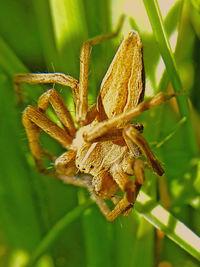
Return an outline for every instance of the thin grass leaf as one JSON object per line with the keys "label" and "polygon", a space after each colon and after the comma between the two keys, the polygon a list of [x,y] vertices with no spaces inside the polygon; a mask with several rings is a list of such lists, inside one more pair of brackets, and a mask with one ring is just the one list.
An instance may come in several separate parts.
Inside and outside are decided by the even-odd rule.
{"label": "thin grass leaf", "polygon": [[[174,85],[174,90],[177,92],[182,90],[182,86],[181,81],[179,77],[177,68],[175,60],[173,56],[173,54],[167,35],[164,28],[164,24],[160,10],[158,4],[156,0],[152,0],[148,1],[147,0],[143,0],[146,9],[152,28],[162,56],[166,66],[167,70],[172,81],[173,87]],[[188,110],[187,106],[182,109],[182,105],[180,109],[182,113],[184,109],[188,114]]]}
{"label": "thin grass leaf", "polygon": [[28,264],[28,266],[34,266],[34,265],[42,255],[46,253],[48,251],[58,238],[69,225],[73,223],[76,219],[78,219],[83,212],[85,210],[93,203],[92,200],[88,200],[87,202],[82,205],[80,205],[71,211],[69,212],[64,216],[55,224],[41,241],[34,252],[33,253],[31,258]]}
{"label": "thin grass leaf", "polygon": [[171,139],[176,133],[176,132],[183,123],[185,123],[186,119],[184,116],[176,125],[175,127],[163,140],[156,144],[156,148],[159,148]]}
{"label": "thin grass leaf", "polygon": [[64,72],[78,78],[79,66],[79,57],[80,45],[83,40],[87,38],[88,34],[87,31],[86,22],[84,14],[84,8],[82,0],[60,0],[62,1],[49,0],[50,7],[52,19],[54,33],[54,37],[56,44],[57,52],[58,58],[59,56],[60,71]]}
{"label": "thin grass leaf", "polygon": [[[30,242],[24,240],[29,236],[25,232],[29,229],[26,224],[29,217],[32,222],[28,223],[29,227],[33,224],[32,228],[35,229],[33,240],[37,237],[48,228],[48,216],[46,210],[46,202],[42,191],[43,183],[38,177],[37,173],[31,173],[29,164],[25,154],[25,150],[23,144],[23,133],[21,130],[21,110],[19,111],[16,106],[16,98],[13,87],[13,78],[14,74],[19,73],[28,72],[28,70],[15,54],[8,46],[2,38],[0,38],[0,61],[1,83],[1,105],[0,112],[2,120],[0,133],[1,135],[1,147],[2,151],[6,151],[1,163],[4,167],[4,174],[1,172],[2,191],[5,187],[10,194],[8,195],[3,194],[1,202],[3,211],[2,215],[5,215],[4,224],[5,229],[11,229],[8,234],[10,243],[19,244],[19,246],[25,241],[25,248],[26,247],[32,247],[34,242]],[[25,90],[29,91],[31,96],[34,96],[37,90],[41,89],[39,85],[35,87],[36,91],[31,90],[31,85],[25,85]],[[18,211],[20,215],[15,220],[15,212]],[[18,235],[22,237],[24,232],[24,238],[17,238]],[[12,168],[10,168],[10,162],[12,162]],[[23,203],[27,203],[27,206],[23,206]],[[10,148],[12,151],[8,152]],[[21,193],[23,190],[23,196]]]}
{"label": "thin grass leaf", "polygon": [[[160,53],[158,48],[155,44],[155,38],[153,34],[147,33],[143,31],[141,33],[140,28],[134,18],[130,18],[130,23],[133,29],[137,30],[140,34],[141,35],[144,49],[144,57],[145,71],[146,75],[150,78],[153,88],[156,89],[157,85],[156,69],[157,69],[160,56]],[[176,2],[168,12],[165,18],[164,23],[164,27],[166,31],[166,35],[170,37],[177,27],[177,26],[179,22],[181,10],[183,4],[182,0]]]}
{"label": "thin grass leaf", "polygon": [[181,222],[174,217],[174,216],[153,200],[147,195],[143,192],[141,192],[138,197],[135,205],[135,209],[141,214],[153,225],[158,229],[162,230],[166,235],[193,256],[200,261],[200,238],[186,226]]}
{"label": "thin grass leaf", "polygon": [[[13,82],[13,78],[15,74],[20,73],[26,73],[30,72],[28,69],[20,60],[15,54],[1,37],[0,35],[0,52],[1,50],[0,57],[0,67],[6,74],[9,78],[11,82]],[[38,85],[34,86],[35,90],[31,90],[32,88],[30,85],[26,84],[24,85],[23,86],[23,92],[28,92],[28,96],[30,99],[31,97],[33,98],[36,96],[38,91],[42,92],[41,91],[41,87]],[[14,87],[13,89],[13,95],[14,93]],[[25,93],[24,93],[25,97],[27,94]]]}
{"label": "thin grass leaf", "polygon": [[[40,239],[41,233],[44,229],[44,217],[45,211],[40,213],[42,204],[43,203],[38,194],[35,185],[37,178],[33,173],[31,174],[24,154],[22,142],[22,134],[20,131],[20,121],[16,111],[12,88],[12,83],[6,73],[2,71],[1,66],[0,67],[0,115],[1,119],[0,136],[0,146],[2,155],[0,165],[1,165],[0,182],[0,209],[1,211],[0,216],[1,226],[6,235],[9,246],[22,247],[31,250],[35,243]],[[39,202],[40,204],[36,214],[35,204]],[[27,205],[23,206],[25,202]]]}
{"label": "thin grass leaf", "polygon": [[[183,88],[178,72],[176,64],[170,44],[166,33],[164,28],[163,21],[160,10],[158,5],[157,0],[143,0],[146,9],[152,28],[162,56],[169,76],[176,93],[184,89]],[[188,103],[186,98],[183,94],[182,96],[177,97],[181,117],[187,117],[186,127],[188,138],[188,142],[190,143],[191,149],[196,156],[197,152],[197,147],[194,134],[191,123],[190,114]]]}
{"label": "thin grass leaf", "polygon": [[[161,230],[171,239],[193,256],[200,261],[200,238],[194,233],[186,226],[178,220],[171,214],[155,201],[143,192],[141,192],[138,197],[135,205],[135,209],[147,220],[153,225],[157,228]],[[49,250],[56,240],[65,229],[76,219],[82,214],[82,212],[92,204],[91,199],[89,201],[68,213],[54,225],[46,236],[42,240],[33,254],[29,263],[30,267],[31,266],[36,263],[39,258]],[[96,262],[97,259],[95,257],[95,264]]]}
{"label": "thin grass leaf", "polygon": [[26,67],[24,65],[17,57],[7,45],[4,40],[0,37],[0,52],[1,50],[0,59],[0,64],[1,68],[3,68],[5,72],[11,76],[11,77],[15,74],[16,70],[19,70],[23,72],[27,72],[28,71]]}
{"label": "thin grass leaf", "polygon": [[32,2],[35,12],[37,20],[36,22],[38,25],[40,36],[42,47],[43,55],[45,59],[47,70],[42,70],[45,71],[54,71],[54,69],[58,69],[59,67],[59,60],[54,36],[52,19],[51,15],[50,10],[49,0],[42,0],[44,1],[37,0],[33,0]]}

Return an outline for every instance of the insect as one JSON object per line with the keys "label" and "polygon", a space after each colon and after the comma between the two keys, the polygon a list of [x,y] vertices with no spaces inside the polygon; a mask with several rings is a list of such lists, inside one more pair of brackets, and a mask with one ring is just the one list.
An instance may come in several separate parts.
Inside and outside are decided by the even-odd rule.
{"label": "insect", "polygon": [[[79,81],[68,75],[60,73],[18,74],[14,77],[15,89],[19,96],[21,92],[21,83],[55,83],[72,88],[76,110],[76,121],[79,127],[75,127],[73,120],[62,98],[54,88],[47,91],[40,96],[37,107],[29,106],[23,111],[23,124],[26,131],[31,152],[34,158],[38,170],[45,174],[57,177],[66,183],[87,188],[102,212],[109,221],[115,220],[121,214],[127,216],[131,211],[139,191],[145,179],[144,169],[147,164],[157,175],[162,176],[164,171],[161,165],[154,155],[146,141],[142,135],[143,127],[140,123],[131,124],[130,121],[146,110],[158,105],[174,96],[174,94],[159,93],[150,99],[143,101],[144,91],[144,72],[142,50],[142,44],[139,34],[132,30],[122,42],[102,82],[96,103],[88,108],[87,96],[90,53],[93,46],[118,34],[123,21],[120,21],[116,31],[110,34],[99,36],[84,42],[81,48],[80,61],[80,77]],[[40,130],[44,131],[61,144],[67,151],[57,158],[52,157],[50,153],[43,149],[40,144]],[[63,126],[63,129],[49,119],[45,113],[50,104]],[[42,160],[43,156],[47,156],[54,160],[55,173],[45,168]],[[112,210],[106,203],[105,199],[110,199],[113,204]],[[139,158],[142,154],[147,158],[146,163]],[[122,196],[117,196],[116,191],[122,191]]]}

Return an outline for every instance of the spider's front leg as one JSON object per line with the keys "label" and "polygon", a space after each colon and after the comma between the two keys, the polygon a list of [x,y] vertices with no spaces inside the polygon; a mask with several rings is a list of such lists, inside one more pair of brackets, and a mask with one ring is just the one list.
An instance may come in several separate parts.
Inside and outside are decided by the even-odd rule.
{"label": "spider's front leg", "polygon": [[152,169],[157,175],[162,176],[164,173],[164,171],[160,163],[156,158],[145,139],[140,133],[140,132],[130,125],[128,127],[124,129],[123,136],[129,148],[133,153],[134,155],[134,151],[132,149],[132,143],[138,146],[149,162]]}
{"label": "spider's front leg", "polygon": [[121,16],[117,27],[116,30],[109,34],[106,34],[95,37],[88,40],[83,43],[81,48],[80,59],[80,71],[79,84],[77,97],[76,110],[76,120],[79,124],[83,124],[84,125],[88,123],[87,119],[88,105],[88,95],[87,97],[88,91],[88,83],[89,69],[90,55],[92,47],[100,43],[116,36],[119,32],[122,26],[124,20],[124,16]]}
{"label": "spider's front leg", "polygon": [[23,74],[16,74],[14,77],[14,88],[19,102],[23,102],[23,98],[21,89],[21,85],[22,83],[39,84],[57,84],[64,85],[64,86],[72,88],[73,96],[76,104],[77,94],[78,81],[72,77],[68,75],[61,73],[41,73],[37,74],[31,73],[27,74],[25,73]]}
{"label": "spider's front leg", "polygon": [[93,142],[93,141],[111,131],[116,129],[121,128],[127,123],[148,109],[156,107],[166,101],[171,99],[173,97],[177,96],[177,93],[163,93],[161,92],[151,98],[147,100],[142,102],[132,109],[132,110],[124,112],[112,118],[103,121],[98,123],[94,126],[88,131],[85,131],[83,135],[85,140],[85,141],[89,142]]}

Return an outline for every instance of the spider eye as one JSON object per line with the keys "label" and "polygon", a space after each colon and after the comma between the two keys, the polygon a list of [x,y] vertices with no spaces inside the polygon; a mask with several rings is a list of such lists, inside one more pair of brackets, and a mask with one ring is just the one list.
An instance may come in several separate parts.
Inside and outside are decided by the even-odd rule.
{"label": "spider eye", "polygon": [[86,170],[84,167],[83,170]]}
{"label": "spider eye", "polygon": [[91,164],[90,169],[93,169],[95,167],[92,165]]}
{"label": "spider eye", "polygon": [[143,132],[144,128],[144,126],[140,123],[136,123],[132,125],[134,126],[133,127],[139,131],[141,134]]}

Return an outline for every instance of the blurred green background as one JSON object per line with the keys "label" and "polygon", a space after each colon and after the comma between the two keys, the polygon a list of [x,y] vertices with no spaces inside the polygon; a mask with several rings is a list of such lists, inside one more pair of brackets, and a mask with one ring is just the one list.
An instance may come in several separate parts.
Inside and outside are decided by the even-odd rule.
{"label": "blurred green background", "polygon": [[[167,71],[160,56],[160,51],[165,54],[165,46],[157,44],[150,25],[145,7],[148,9],[147,1],[137,0],[28,0],[0,0],[0,150],[1,154],[0,167],[0,266],[16,267],[25,265],[41,246],[41,241],[58,220],[81,205],[89,196],[85,190],[71,186],[41,175],[36,170],[28,146],[27,138],[21,122],[21,113],[27,104],[36,105],[37,98],[49,87],[45,85],[37,86],[23,85],[26,100],[23,106],[17,106],[13,86],[13,75],[17,73],[30,72],[64,72],[79,79],[79,53],[82,42],[93,36],[110,32],[115,28],[121,14],[126,14],[126,20],[119,36],[93,48],[91,57],[89,87],[89,104],[95,103],[101,81],[121,41],[131,28],[138,30],[141,35],[144,47],[144,61],[146,73],[146,96],[151,96],[160,91],[173,90],[170,81],[177,76],[166,63]],[[151,198],[160,203],[194,232],[200,235],[200,161],[199,157],[200,117],[200,45],[200,2],[196,0],[175,0],[165,1],[158,1],[164,21],[165,29],[173,50],[179,75],[185,95],[190,98],[190,112],[179,112],[176,105],[165,104],[140,116],[137,121],[144,123],[144,134],[154,152],[161,161],[166,171],[165,177],[159,178],[148,171],[143,189]],[[57,233],[54,242],[48,244],[44,254],[34,266],[58,267],[85,266],[91,267],[152,266],[199,266],[199,262],[181,248],[181,239],[178,245],[166,237],[134,210],[129,217],[120,216],[115,222],[108,223],[94,204],[75,217],[72,223],[67,226],[61,234]],[[58,156],[65,150],[43,133],[40,141]],[[56,86],[73,115],[74,111],[71,89]],[[50,118],[57,121],[50,108],[48,114]],[[149,5],[155,1],[149,0]],[[180,98],[180,103],[185,102]]]}

